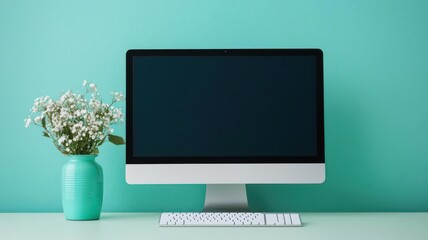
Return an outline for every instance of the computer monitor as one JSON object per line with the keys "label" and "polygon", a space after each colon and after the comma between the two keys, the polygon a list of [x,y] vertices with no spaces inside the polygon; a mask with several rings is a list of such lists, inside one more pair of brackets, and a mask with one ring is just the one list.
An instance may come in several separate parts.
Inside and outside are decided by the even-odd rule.
{"label": "computer monitor", "polygon": [[129,50],[126,55],[127,104],[126,109],[126,181],[130,184],[207,184],[206,209],[221,208],[225,209],[246,210],[247,206],[246,200],[245,184],[285,184],[322,183],[325,179],[323,89],[323,52],[319,49],[261,49],[147,50]]}

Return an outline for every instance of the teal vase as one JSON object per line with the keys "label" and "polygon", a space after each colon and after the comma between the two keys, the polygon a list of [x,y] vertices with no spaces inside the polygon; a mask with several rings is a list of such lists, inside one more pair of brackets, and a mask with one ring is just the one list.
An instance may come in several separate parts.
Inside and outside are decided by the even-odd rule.
{"label": "teal vase", "polygon": [[103,198],[103,172],[101,167],[95,160],[96,155],[68,155],[68,162],[63,166],[62,173],[62,200],[65,219],[70,220],[99,220],[101,211]]}

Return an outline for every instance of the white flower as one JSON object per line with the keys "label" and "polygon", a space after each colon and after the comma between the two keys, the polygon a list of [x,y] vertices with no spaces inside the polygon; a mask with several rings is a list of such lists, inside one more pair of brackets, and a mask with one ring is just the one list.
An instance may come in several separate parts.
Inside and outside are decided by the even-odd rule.
{"label": "white flower", "polygon": [[122,93],[116,92],[112,92],[109,94],[113,95],[113,101],[115,102],[119,102],[124,100],[124,97]]}
{"label": "white flower", "polygon": [[66,139],[66,137],[65,136],[61,136],[58,140],[58,144],[61,145]]}
{"label": "white flower", "polygon": [[82,86],[85,87],[86,87],[87,83],[87,80],[83,80],[83,82]]}
{"label": "white flower", "polygon": [[42,116],[38,116],[34,118],[34,122],[37,123],[41,122],[43,117]]}
{"label": "white flower", "polygon": [[89,84],[90,89],[95,92],[96,90],[97,92],[97,88],[95,84],[94,83],[90,83],[92,84]]}
{"label": "white flower", "polygon": [[25,127],[28,128],[31,123],[31,118],[28,118],[24,120],[25,124]]}

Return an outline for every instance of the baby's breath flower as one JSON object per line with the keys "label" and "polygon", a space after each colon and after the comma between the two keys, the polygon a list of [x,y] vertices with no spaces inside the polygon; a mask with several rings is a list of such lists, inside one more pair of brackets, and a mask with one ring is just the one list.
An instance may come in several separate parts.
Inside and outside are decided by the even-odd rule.
{"label": "baby's breath flower", "polygon": [[[78,93],[74,93],[69,90],[63,92],[59,99],[55,101],[48,96],[36,98],[30,110],[31,114],[28,118],[24,119],[25,127],[29,127],[33,121],[38,126],[44,128],[44,135],[51,138],[58,149],[65,154],[93,154],[96,148],[102,144],[105,137],[113,133],[112,125],[123,121],[123,115],[121,109],[112,106],[115,102],[124,101],[124,97],[122,93],[116,92],[112,93],[112,100],[111,104],[103,103],[97,90],[97,86],[93,83],[89,83],[84,79],[82,86],[86,88],[86,93],[92,92],[91,97],[86,100],[85,95]],[[124,144],[123,140],[116,144]]]}
{"label": "baby's breath flower", "polygon": [[24,120],[25,124],[25,127],[28,128],[31,123],[31,118],[28,118]]}
{"label": "baby's breath flower", "polygon": [[41,123],[43,117],[42,116],[38,116],[34,118],[34,123],[39,124],[37,123]]}
{"label": "baby's breath flower", "polygon": [[58,140],[58,144],[61,145],[66,139],[66,137],[65,136],[61,136]]}
{"label": "baby's breath flower", "polygon": [[122,93],[116,92],[112,92],[110,93],[113,97],[113,102],[119,102],[124,100],[124,97]]}
{"label": "baby's breath flower", "polygon": [[95,91],[93,92],[97,91],[97,88],[95,84],[94,83],[90,83],[92,84],[89,84],[89,88],[93,91]]}

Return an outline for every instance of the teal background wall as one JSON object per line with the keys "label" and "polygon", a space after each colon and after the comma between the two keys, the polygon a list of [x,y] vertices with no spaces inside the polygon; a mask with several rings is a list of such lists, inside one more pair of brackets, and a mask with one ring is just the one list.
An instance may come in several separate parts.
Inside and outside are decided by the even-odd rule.
{"label": "teal background wall", "polygon": [[[428,211],[428,91],[428,1],[363,0],[359,1],[328,0],[324,1],[286,0],[222,0],[168,1],[164,0],[142,1],[16,1],[0,0],[0,127],[0,212],[61,211],[60,176],[65,159],[41,133],[39,128],[23,128],[34,98],[44,95],[58,97],[63,89],[81,90],[82,79],[97,83],[100,92],[125,91],[125,53],[127,49],[138,48],[323,48],[325,56],[325,115],[327,179],[323,185],[248,185],[250,204],[254,210],[265,211]],[[98,159],[105,172],[105,190],[104,211],[196,211],[202,207],[205,189],[204,185],[131,186],[126,184],[124,175],[125,147],[104,144]],[[116,133],[123,135],[125,126],[116,126]]]}

